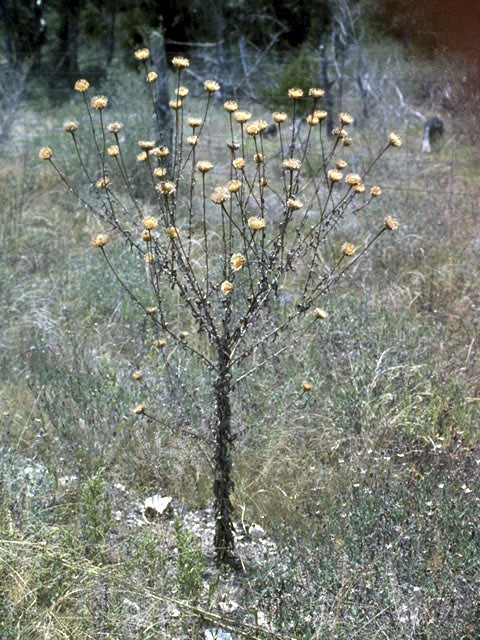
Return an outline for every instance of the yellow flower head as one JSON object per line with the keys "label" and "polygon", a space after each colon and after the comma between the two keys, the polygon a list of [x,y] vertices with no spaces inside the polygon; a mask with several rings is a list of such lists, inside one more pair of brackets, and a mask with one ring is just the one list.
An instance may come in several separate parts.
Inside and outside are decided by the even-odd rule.
{"label": "yellow flower head", "polygon": [[155,258],[154,254],[152,252],[148,252],[144,254],[144,259],[145,263],[150,264],[151,264],[154,262]]}
{"label": "yellow flower head", "polygon": [[107,130],[112,133],[117,133],[124,127],[123,123],[115,121],[107,125]]}
{"label": "yellow flower head", "polygon": [[108,102],[108,98],[102,95],[98,95],[100,96],[96,96],[92,97],[91,102],[91,107],[98,110],[102,110],[107,106]]}
{"label": "yellow flower head", "polygon": [[327,111],[323,110],[315,110],[312,115],[320,121],[324,120],[327,117],[328,113]]}
{"label": "yellow flower head", "polygon": [[39,152],[39,158],[43,160],[47,160],[51,158],[53,152],[52,151],[50,147],[42,147]]}
{"label": "yellow flower head", "polygon": [[157,313],[158,311],[158,306],[149,306],[145,308],[146,313],[150,315],[153,315]]}
{"label": "yellow flower head", "polygon": [[206,160],[202,160],[197,163],[197,169],[202,173],[206,173],[212,169],[214,165],[210,162]]}
{"label": "yellow flower head", "polygon": [[169,226],[166,230],[168,236],[172,239],[177,238],[179,235],[179,231],[177,227],[172,225],[173,226]]}
{"label": "yellow flower head", "polygon": [[347,135],[342,138],[342,143],[344,147],[347,147],[352,145],[353,141],[351,137]]}
{"label": "yellow flower head", "polygon": [[148,242],[152,240],[152,234],[150,230],[148,229],[144,229],[141,233],[140,236],[143,241]]}
{"label": "yellow flower head", "polygon": [[232,164],[235,169],[241,170],[245,168],[246,164],[244,158],[237,158],[232,161]]}
{"label": "yellow flower head", "polygon": [[238,105],[236,101],[232,100],[228,100],[223,104],[224,108],[226,111],[231,113],[237,110],[238,109]]}
{"label": "yellow flower head", "polygon": [[292,88],[288,89],[288,97],[289,97],[294,100],[297,100],[303,97],[304,93],[304,91],[300,88]]}
{"label": "yellow flower head", "polygon": [[146,409],[146,405],[144,403],[140,403],[133,409],[133,413],[137,415],[142,414],[144,413]]}
{"label": "yellow flower head", "polygon": [[311,114],[310,114],[306,116],[306,120],[307,122],[310,126],[314,126],[318,124],[320,122],[318,118]]}
{"label": "yellow flower head", "polygon": [[312,390],[313,389],[313,385],[309,382],[305,380],[302,383],[302,387],[304,391],[308,392]]}
{"label": "yellow flower head", "polygon": [[264,218],[256,217],[257,216],[253,216],[249,218],[248,217],[247,223],[249,228],[253,231],[257,231],[265,228],[265,223],[266,225]]}
{"label": "yellow flower head", "polygon": [[325,94],[324,90],[320,88],[310,88],[309,91],[309,96],[310,96],[317,99],[319,98],[323,98]]}
{"label": "yellow flower head", "polygon": [[147,230],[151,230],[157,227],[158,223],[158,219],[156,217],[152,216],[145,216],[141,221],[142,226]]}
{"label": "yellow flower head", "polygon": [[285,159],[282,163],[282,167],[286,170],[293,171],[298,171],[301,167],[302,162],[298,159],[292,158],[287,158],[289,159]]}
{"label": "yellow flower head", "polygon": [[80,79],[75,82],[74,89],[77,91],[82,93],[86,91],[89,87],[89,82],[85,79]]}
{"label": "yellow flower head", "polygon": [[226,296],[227,296],[232,292],[234,287],[232,283],[228,281],[223,281],[220,287],[222,293]]}
{"label": "yellow flower head", "polygon": [[184,340],[188,338],[189,334],[189,332],[185,331],[180,331],[178,335],[180,339]]}
{"label": "yellow flower head", "polygon": [[402,141],[400,137],[396,134],[392,132],[392,133],[389,134],[388,139],[389,146],[399,147],[402,145]]}
{"label": "yellow flower head", "polygon": [[239,271],[244,267],[246,263],[246,259],[244,255],[240,253],[236,253],[231,256],[230,263],[233,271]]}
{"label": "yellow flower head", "polygon": [[177,56],[172,59],[172,64],[176,67],[180,69],[189,67],[189,59],[185,57],[179,56]]}
{"label": "yellow flower head", "polygon": [[204,87],[209,93],[213,93],[219,90],[221,88],[220,87],[219,83],[214,80],[206,80],[204,83]]}
{"label": "yellow flower head", "polygon": [[348,185],[352,186],[357,185],[361,183],[361,177],[360,175],[355,173],[350,173],[352,174],[347,174],[346,178],[345,176],[345,181]]}
{"label": "yellow flower head", "polygon": [[154,71],[149,71],[146,76],[146,80],[148,83],[152,83],[156,81],[158,78],[158,74]]}
{"label": "yellow flower head", "polygon": [[163,145],[158,148],[159,149],[158,154],[159,157],[166,157],[169,153],[169,148],[166,146]]}
{"label": "yellow flower head", "polygon": [[264,154],[259,153],[255,153],[253,156],[253,160],[258,164],[260,164],[264,162],[265,158]]}
{"label": "yellow flower head", "polygon": [[242,123],[247,122],[251,117],[251,113],[245,110],[239,110],[234,113],[234,117],[237,122]]}
{"label": "yellow flower head", "polygon": [[138,370],[132,373],[132,378],[135,380],[141,380],[142,378],[142,372]]}
{"label": "yellow flower head", "polygon": [[183,105],[182,100],[178,99],[176,100],[170,100],[169,102],[169,106],[172,110],[176,110],[181,109]]}
{"label": "yellow flower head", "polygon": [[79,125],[77,121],[71,120],[72,121],[68,121],[64,122],[63,127],[64,131],[73,133],[77,130]]}
{"label": "yellow flower head", "polygon": [[342,245],[341,250],[344,256],[353,256],[356,250],[356,246],[349,242],[346,242]]}
{"label": "yellow flower head", "polygon": [[155,142],[151,140],[139,140],[138,143],[139,147],[144,150],[152,150],[155,146]]}
{"label": "yellow flower head", "polygon": [[398,221],[390,216],[386,216],[384,220],[385,228],[391,231],[396,230],[398,229],[399,225]]}
{"label": "yellow flower head", "polygon": [[168,195],[174,193],[176,189],[175,183],[168,181],[156,185],[155,189],[161,194],[164,195]]}
{"label": "yellow flower head", "polygon": [[137,161],[140,162],[146,162],[148,158],[148,155],[146,151],[141,151],[143,152],[138,153],[136,157]]}
{"label": "yellow flower head", "polygon": [[156,346],[159,348],[163,348],[165,347],[167,343],[165,339],[159,339],[155,342],[155,346]]}
{"label": "yellow flower head", "polygon": [[105,246],[108,242],[109,238],[107,234],[99,233],[101,234],[96,234],[92,239],[92,244],[97,247],[101,248]]}
{"label": "yellow flower head", "polygon": [[353,116],[348,113],[342,112],[339,115],[339,119],[342,125],[348,125],[352,124],[354,120]]}
{"label": "yellow flower head", "polygon": [[231,180],[227,183],[227,187],[230,192],[238,192],[240,189],[242,184],[241,181],[237,180]]}
{"label": "yellow flower head", "polygon": [[382,191],[380,187],[378,186],[372,186],[370,190],[370,195],[373,197],[377,197],[381,195]]}
{"label": "yellow flower head", "polygon": [[314,313],[317,318],[322,319],[326,319],[328,316],[327,312],[321,308],[318,308],[318,307],[314,309]]}
{"label": "yellow flower head", "polygon": [[150,54],[150,52],[148,48],[140,48],[134,52],[134,57],[138,60],[145,60],[149,58]]}
{"label": "yellow flower head", "polygon": [[334,169],[330,169],[332,170],[329,170],[327,175],[329,179],[332,183],[337,182],[338,182],[342,179],[343,175],[340,171]]}
{"label": "yellow flower head", "polygon": [[277,123],[283,123],[287,118],[288,117],[286,113],[284,112],[274,112],[272,115],[273,120]]}
{"label": "yellow flower head", "polygon": [[183,98],[187,97],[189,93],[189,89],[187,87],[181,86],[175,89],[175,93],[178,97],[183,99]]}
{"label": "yellow flower head", "polygon": [[153,171],[154,176],[158,178],[162,178],[165,177],[166,173],[166,169],[163,167],[155,167]]}
{"label": "yellow flower head", "polygon": [[293,210],[297,210],[301,209],[304,205],[302,201],[298,199],[290,198],[287,201],[287,205]]}
{"label": "yellow flower head", "polygon": [[361,193],[365,192],[365,185],[362,183],[360,183],[353,186],[353,190],[357,193]]}
{"label": "yellow flower head", "polygon": [[199,140],[198,136],[196,135],[192,135],[187,137],[187,143],[192,146],[196,146],[198,144]]}
{"label": "yellow flower head", "polygon": [[256,123],[257,122],[252,122],[245,127],[245,132],[249,135],[254,136],[259,134],[260,133],[260,129]]}
{"label": "yellow flower head", "polygon": [[346,161],[342,159],[338,159],[336,162],[336,168],[340,170],[346,169],[347,163]]}
{"label": "yellow flower head", "polygon": [[107,188],[110,183],[111,182],[109,177],[107,176],[106,176],[99,178],[96,182],[96,187],[99,189]]}
{"label": "yellow flower head", "polygon": [[187,121],[188,125],[194,129],[202,124],[202,119],[198,117],[189,117]]}
{"label": "yellow flower head", "polygon": [[230,194],[228,189],[224,187],[219,186],[214,189],[210,196],[210,200],[215,204],[222,204],[230,198]]}
{"label": "yellow flower head", "polygon": [[107,154],[110,156],[114,157],[118,155],[119,153],[119,146],[117,145],[112,145],[107,148]]}

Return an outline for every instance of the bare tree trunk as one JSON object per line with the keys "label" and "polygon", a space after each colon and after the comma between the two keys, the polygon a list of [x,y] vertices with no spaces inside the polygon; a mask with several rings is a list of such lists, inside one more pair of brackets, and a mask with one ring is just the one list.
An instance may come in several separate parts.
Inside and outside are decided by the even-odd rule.
{"label": "bare tree trunk", "polygon": [[214,462],[214,486],[215,537],[214,541],[217,564],[231,563],[233,558],[234,542],[234,528],[232,520],[233,507],[230,497],[233,491],[234,485],[231,478],[232,466],[232,458],[231,451],[232,447],[231,412],[230,396],[231,392],[231,374],[228,362],[228,352],[225,339],[219,348],[218,363],[218,375],[214,386],[216,403],[216,420]]}
{"label": "bare tree trunk", "polygon": [[154,108],[158,137],[159,144],[164,145],[170,148],[172,144],[172,120],[171,111],[169,107],[168,74],[168,67],[165,48],[165,42],[163,33],[159,31],[155,31],[151,36],[151,42],[152,56],[158,78],[155,83],[154,104]]}

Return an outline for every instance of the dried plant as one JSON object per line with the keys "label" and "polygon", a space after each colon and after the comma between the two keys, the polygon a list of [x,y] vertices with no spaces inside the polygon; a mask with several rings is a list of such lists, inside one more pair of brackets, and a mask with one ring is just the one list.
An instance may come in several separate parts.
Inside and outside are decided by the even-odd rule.
{"label": "dried plant", "polygon": [[[203,115],[186,115],[189,90],[180,83],[190,60],[176,56],[172,61],[176,73],[175,94],[170,103],[174,121],[173,144],[171,150],[160,140],[138,140],[137,161],[151,182],[151,193],[140,200],[124,158],[133,152],[122,143],[120,122],[105,123],[104,112],[109,102],[105,96],[86,97],[88,82],[82,79],[74,87],[82,95],[98,157],[98,172],[93,176],[82,156],[75,119],[64,124],[94,197],[87,196],[66,177],[48,146],[40,150],[40,158],[50,163],[73,194],[102,222],[104,229],[91,240],[102,253],[112,273],[157,330],[159,349],[178,348],[199,361],[209,374],[215,399],[215,417],[211,433],[214,504],[216,527],[214,543],[218,563],[231,561],[234,550],[234,530],[232,520],[232,396],[239,381],[254,374],[265,362],[287,351],[307,328],[327,317],[320,302],[386,230],[396,230],[397,220],[386,215],[375,232],[356,247],[351,241],[338,242],[338,226],[347,215],[356,216],[381,194],[379,186],[365,184],[374,165],[388,148],[401,146],[401,138],[392,133],[370,166],[362,173],[344,173],[348,163],[340,156],[353,144],[349,131],[354,118],[346,112],[339,115],[337,127],[331,132],[325,130],[326,111],[320,107],[324,91],[313,87],[307,96],[300,88],[289,89],[293,115],[273,113],[273,126],[242,109],[231,99],[223,104],[230,134],[223,161],[206,158],[202,143],[207,136],[206,123],[220,88],[215,80],[205,80],[206,104]],[[146,302],[126,283],[114,264],[108,245],[118,237],[143,257],[152,298]],[[148,65],[149,49],[139,49],[134,56],[143,66],[154,104],[153,86],[158,76]],[[308,117],[300,123],[298,101],[309,101]],[[154,409],[141,402],[133,413],[150,417]],[[172,290],[179,294],[175,312],[166,303]],[[299,394],[311,392],[312,383],[304,379],[299,385]],[[281,298],[290,300],[280,314],[274,302]],[[282,344],[276,343],[265,356],[265,349],[282,333]],[[266,139],[275,129],[278,145]],[[179,327],[179,318],[191,318]]]}

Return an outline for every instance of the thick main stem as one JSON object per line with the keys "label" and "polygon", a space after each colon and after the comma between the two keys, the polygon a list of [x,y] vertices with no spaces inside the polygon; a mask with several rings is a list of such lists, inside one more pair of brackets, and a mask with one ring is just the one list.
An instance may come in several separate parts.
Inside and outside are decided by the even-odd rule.
{"label": "thick main stem", "polygon": [[233,557],[232,553],[234,549],[234,528],[232,520],[233,505],[230,498],[234,487],[231,477],[232,467],[232,458],[231,451],[232,447],[231,412],[230,396],[231,392],[231,375],[228,350],[223,340],[219,348],[218,361],[218,374],[214,386],[216,405],[216,416],[214,462],[214,489],[215,535],[214,541],[217,564],[231,563]]}

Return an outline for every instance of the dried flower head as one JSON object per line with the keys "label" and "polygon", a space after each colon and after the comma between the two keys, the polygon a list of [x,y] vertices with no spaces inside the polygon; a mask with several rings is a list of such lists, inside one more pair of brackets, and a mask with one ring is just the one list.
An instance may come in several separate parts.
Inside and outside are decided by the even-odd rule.
{"label": "dried flower head", "polygon": [[108,102],[107,96],[99,95],[97,96],[92,97],[91,102],[91,107],[98,110],[102,110],[107,106]]}
{"label": "dried flower head", "polygon": [[167,146],[163,145],[159,147],[158,148],[158,157],[166,157],[169,153],[169,149]]}
{"label": "dried flower head", "polygon": [[137,161],[140,162],[146,162],[148,158],[148,155],[146,151],[141,151],[143,152],[138,153],[136,157]]}
{"label": "dried flower head", "polygon": [[230,192],[238,192],[240,189],[242,184],[241,181],[237,180],[231,180],[227,183],[227,187]]}
{"label": "dried flower head", "polygon": [[314,313],[316,317],[317,318],[322,319],[326,319],[328,316],[327,312],[323,309],[318,307],[314,309]]}
{"label": "dried flower head", "polygon": [[341,112],[338,117],[342,125],[348,125],[352,124],[354,120],[353,116],[348,113],[342,112]]}
{"label": "dried flower head", "polygon": [[166,173],[166,168],[162,167],[155,167],[153,171],[154,176],[158,178],[162,178],[165,177]]}
{"label": "dried flower head", "polygon": [[213,93],[219,90],[220,86],[218,82],[214,80],[206,80],[204,83],[204,87],[209,93]]}
{"label": "dried flower head", "polygon": [[257,231],[262,229],[265,228],[265,223],[266,225],[264,218],[253,216],[249,218],[248,217],[247,223],[249,228],[253,231]]}
{"label": "dried flower head", "polygon": [[319,124],[320,120],[313,115],[314,114],[310,114],[306,116],[306,120],[309,125],[312,126]]}
{"label": "dried flower head", "polygon": [[196,146],[197,145],[199,141],[199,137],[196,135],[192,135],[187,137],[187,143],[192,146]]}
{"label": "dried flower head", "polygon": [[297,210],[301,209],[304,205],[302,201],[298,199],[290,198],[287,201],[287,203],[288,207],[293,210]]}
{"label": "dried flower head", "polygon": [[385,228],[392,231],[398,229],[399,225],[398,221],[390,216],[386,216],[384,220]]}
{"label": "dried flower head", "polygon": [[210,195],[210,200],[215,204],[222,204],[230,198],[230,193],[228,189],[220,186],[215,188],[213,192]]}
{"label": "dried flower head", "polygon": [[232,283],[228,281],[223,281],[220,287],[222,294],[226,296],[227,296],[232,292],[234,287]]}
{"label": "dried flower head", "polygon": [[338,127],[336,127],[332,130],[331,134],[337,137],[342,138],[343,138],[347,136],[348,135],[346,131],[342,128]]}
{"label": "dried flower head", "polygon": [[149,315],[153,315],[157,313],[158,311],[158,306],[149,306],[145,308],[145,312]]}
{"label": "dried flower head", "polygon": [[365,192],[365,185],[362,183],[360,183],[353,186],[353,190],[357,193],[361,193]]}
{"label": "dried flower head", "polygon": [[236,253],[231,256],[230,263],[233,271],[238,271],[242,269],[245,265],[246,263],[246,259],[244,255],[240,253]]}
{"label": "dried flower head", "polygon": [[249,135],[254,136],[259,134],[260,133],[260,129],[256,123],[257,122],[252,122],[245,127],[245,132]]}
{"label": "dried flower head", "polygon": [[111,123],[107,125],[107,130],[112,133],[117,133],[124,127],[123,123],[117,121]]}
{"label": "dried flower head", "polygon": [[340,170],[346,169],[347,163],[346,161],[342,159],[338,159],[336,162],[336,168]]}
{"label": "dried flower head", "polygon": [[353,141],[351,137],[347,135],[342,138],[342,143],[344,147],[347,147],[352,145]]}
{"label": "dried flower head", "polygon": [[145,263],[150,264],[151,264],[155,261],[155,257],[153,253],[152,252],[148,252],[144,254],[144,259]]}
{"label": "dried flower head", "polygon": [[151,140],[139,140],[138,143],[139,147],[144,150],[151,150],[156,147],[155,146],[155,142]]}
{"label": "dried flower head", "polygon": [[313,385],[309,382],[305,380],[303,381],[302,382],[302,387],[304,391],[308,392],[312,390],[313,389]]}
{"label": "dried flower head", "polygon": [[98,189],[102,189],[107,188],[110,183],[111,182],[109,177],[107,176],[103,176],[96,181],[96,186]]}
{"label": "dried flower head", "polygon": [[183,105],[182,100],[178,99],[176,100],[170,100],[168,104],[169,104],[169,106],[172,110],[176,110],[181,109]]}
{"label": "dried flower head", "polygon": [[164,195],[168,195],[174,193],[176,189],[176,184],[170,181],[165,181],[155,186],[155,188],[160,194]]}
{"label": "dried flower head", "polygon": [[178,335],[180,339],[184,340],[187,339],[190,334],[186,331],[180,331]]}
{"label": "dried flower head", "polygon": [[144,229],[141,233],[140,236],[143,241],[148,242],[152,240],[152,234],[150,229]]}
{"label": "dried flower head", "polygon": [[282,165],[283,169],[290,171],[297,171],[301,168],[302,162],[298,159],[293,158],[290,158],[283,160]]}
{"label": "dried flower head", "polygon": [[142,377],[142,372],[139,370],[132,372],[132,378],[135,380],[141,380],[143,376]]}
{"label": "dried flower head", "polygon": [[300,88],[291,88],[289,89],[288,90],[288,97],[294,100],[297,100],[302,98],[304,94],[304,91]]}
{"label": "dried flower head", "polygon": [[265,130],[268,126],[268,124],[266,120],[260,119],[261,120],[256,120],[255,123],[258,127],[261,132]]}
{"label": "dried flower head", "polygon": [[150,54],[150,52],[148,48],[140,48],[134,52],[134,55],[135,59],[140,60],[145,60],[149,58]]}
{"label": "dried flower head", "polygon": [[345,178],[345,182],[351,186],[356,185],[361,183],[361,178],[360,174],[352,173],[347,175]]}
{"label": "dried flower head", "polygon": [[210,161],[204,160],[200,160],[202,161],[197,162],[197,169],[202,173],[206,173],[210,171],[213,167],[213,165]]}
{"label": "dried flower head", "polygon": [[175,93],[178,97],[183,99],[183,98],[187,97],[189,93],[189,89],[188,88],[184,86],[181,86],[175,89]]}
{"label": "dried flower head", "polygon": [[316,99],[323,98],[325,94],[324,90],[320,88],[310,88],[309,91],[309,96],[310,96]]}
{"label": "dried flower head", "polygon": [[112,157],[114,157],[118,155],[119,153],[119,146],[117,145],[112,145],[107,148],[107,154]]}
{"label": "dried flower head", "polygon": [[172,239],[177,238],[179,235],[179,231],[177,227],[172,225],[173,226],[169,226],[166,230],[168,237]]}
{"label": "dried flower head", "polygon": [[145,410],[146,410],[146,406],[144,403],[140,403],[133,409],[133,413],[138,415],[140,414],[144,414]]}
{"label": "dried flower head", "polygon": [[159,339],[155,341],[155,346],[159,348],[163,348],[165,347],[167,343],[165,339]]}
{"label": "dried flower head", "polygon": [[264,162],[265,158],[264,154],[259,153],[255,153],[253,156],[253,160],[258,164],[260,164]]}
{"label": "dried flower head", "polygon": [[78,92],[82,93],[86,91],[89,87],[89,82],[85,79],[80,79],[75,82],[74,89]]}
{"label": "dried flower head", "polygon": [[102,248],[106,245],[109,239],[108,235],[103,233],[100,233],[95,235],[92,239],[92,243],[94,246]]}
{"label": "dried flower head", "polygon": [[237,122],[239,123],[243,123],[248,121],[251,117],[251,113],[245,110],[239,110],[234,113],[234,117]]}
{"label": "dried flower head", "polygon": [[317,110],[313,111],[313,116],[317,118],[320,121],[324,120],[327,117],[328,113],[327,111],[323,110]]}
{"label": "dried flower head", "polygon": [[349,242],[346,242],[342,245],[341,250],[344,256],[353,256],[356,250],[356,246]]}
{"label": "dried flower head", "polygon": [[72,121],[68,121],[64,122],[63,127],[64,131],[73,133],[74,132],[78,129],[79,124],[77,121],[71,120]]}
{"label": "dried flower head", "polygon": [[187,120],[187,124],[194,129],[197,127],[201,126],[202,122],[202,119],[198,117],[189,117]]}
{"label": "dried flower head", "polygon": [[382,191],[380,187],[378,186],[372,186],[370,190],[370,195],[373,197],[377,197],[381,195]]}
{"label": "dried flower head", "polygon": [[334,169],[330,169],[327,174],[328,178],[332,183],[337,182],[338,182],[342,179],[343,175],[340,171]]}
{"label": "dried flower head", "polygon": [[49,147],[42,147],[39,152],[39,158],[43,160],[47,160],[51,158],[52,154],[53,153],[51,148]]}
{"label": "dried flower head", "polygon": [[148,83],[152,83],[156,81],[158,78],[158,74],[154,71],[149,71],[146,76],[146,80]]}
{"label": "dried flower head", "polygon": [[287,113],[283,112],[274,112],[272,115],[273,120],[277,123],[279,124],[284,122],[287,118]]}
{"label": "dried flower head", "polygon": [[142,226],[146,229],[151,230],[157,227],[158,223],[158,219],[156,217],[152,216],[145,216],[141,221]]}
{"label": "dried flower head", "polygon": [[237,158],[232,161],[232,164],[235,169],[241,170],[245,168],[246,164],[245,159],[243,158]]}
{"label": "dried flower head", "polygon": [[228,100],[223,104],[224,108],[226,111],[231,113],[237,110],[238,109],[238,105],[236,101],[232,100]]}
{"label": "dried flower head", "polygon": [[388,139],[389,146],[399,147],[402,145],[402,141],[400,137],[396,134],[392,132],[392,133],[389,134]]}
{"label": "dried flower head", "polygon": [[189,67],[189,59],[185,57],[179,56],[175,56],[172,60],[172,64],[176,67],[180,69]]}

